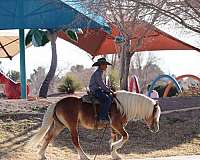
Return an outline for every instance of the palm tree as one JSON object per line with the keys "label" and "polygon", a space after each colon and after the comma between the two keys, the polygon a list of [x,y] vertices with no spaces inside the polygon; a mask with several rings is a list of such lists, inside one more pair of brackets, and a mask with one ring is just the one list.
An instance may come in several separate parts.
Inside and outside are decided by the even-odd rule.
{"label": "palm tree", "polygon": [[[48,90],[50,83],[54,76],[56,71],[57,65],[57,51],[56,47],[57,31],[55,30],[49,30],[31,29],[33,30],[29,30],[28,34],[26,36],[26,45],[30,44],[31,42],[34,46],[38,47],[46,45],[50,40],[51,43],[52,55],[50,68],[45,79],[42,84],[40,88],[39,95],[39,97],[46,98],[47,96]],[[78,37],[76,33],[78,30],[72,30],[66,29],[68,30],[64,30],[65,32],[71,40],[76,41],[78,41]],[[80,29],[79,31],[82,32]]]}

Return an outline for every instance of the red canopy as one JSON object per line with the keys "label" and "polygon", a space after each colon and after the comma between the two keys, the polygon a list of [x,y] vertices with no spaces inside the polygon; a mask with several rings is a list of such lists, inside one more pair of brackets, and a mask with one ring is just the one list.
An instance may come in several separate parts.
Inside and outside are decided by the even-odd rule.
{"label": "red canopy", "polygon": [[[199,49],[184,42],[164,32],[153,26],[150,26],[145,23],[140,23],[132,27],[131,22],[129,25],[127,22],[127,25],[126,30],[130,31],[129,32],[129,33],[133,33],[131,39],[131,50],[139,52],[140,51],[146,51],[167,50],[195,50],[200,51],[200,49]],[[114,54],[119,52],[119,47],[115,42],[115,37],[120,35],[120,33],[117,29],[113,24],[111,24],[112,28],[112,34],[110,35],[99,29],[84,30],[83,33],[78,35],[79,39],[78,42],[74,42],[69,39],[64,32],[59,32],[58,36],[63,39],[70,42],[84,50],[90,54],[94,57],[98,55]],[[136,46],[137,39],[143,36],[144,34],[144,38],[141,39],[140,44],[137,48]],[[145,33],[148,28],[148,30],[146,34],[143,33]]]}

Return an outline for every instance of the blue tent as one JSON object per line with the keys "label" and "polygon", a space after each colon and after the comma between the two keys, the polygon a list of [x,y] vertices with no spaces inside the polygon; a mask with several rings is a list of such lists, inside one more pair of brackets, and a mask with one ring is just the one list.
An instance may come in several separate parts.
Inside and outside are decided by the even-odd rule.
{"label": "blue tent", "polygon": [[71,28],[100,28],[109,29],[109,27],[102,17],[96,15],[88,11],[76,1],[72,1],[68,2],[65,0],[1,0],[0,5],[0,29],[19,29],[20,45],[20,66],[21,88],[21,97],[26,99],[26,80],[25,57],[24,33],[24,29],[48,29]]}
{"label": "blue tent", "polygon": [[44,29],[48,29],[64,27],[73,28],[87,28],[87,27],[91,28],[108,27],[103,18],[92,13],[87,11],[84,7],[77,3],[75,3],[75,0],[71,1],[61,0],[1,0],[0,7],[0,29],[32,29],[37,28]]}

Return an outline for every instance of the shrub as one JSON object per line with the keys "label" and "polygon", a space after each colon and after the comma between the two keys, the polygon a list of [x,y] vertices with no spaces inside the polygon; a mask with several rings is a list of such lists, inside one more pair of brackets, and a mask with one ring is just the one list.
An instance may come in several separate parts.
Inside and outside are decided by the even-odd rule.
{"label": "shrub", "polygon": [[61,83],[58,87],[58,91],[60,92],[64,92],[69,94],[73,94],[76,90],[82,89],[81,88],[80,82],[76,79],[75,78],[75,77],[71,75],[68,75],[64,77],[62,84]]}
{"label": "shrub", "polygon": [[112,69],[109,73],[108,77],[109,75],[109,83],[111,84],[109,84],[112,90],[115,91],[119,89],[120,88],[119,83],[119,75],[117,70],[116,69]]}

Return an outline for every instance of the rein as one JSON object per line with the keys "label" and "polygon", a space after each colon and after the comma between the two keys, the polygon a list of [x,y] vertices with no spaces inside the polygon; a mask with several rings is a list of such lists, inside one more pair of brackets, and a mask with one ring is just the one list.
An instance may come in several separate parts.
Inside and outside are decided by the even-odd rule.
{"label": "rein", "polygon": [[[103,133],[101,137],[100,138],[98,130],[97,126],[98,128],[97,123],[95,119],[95,129],[97,130],[99,139],[100,139],[99,142],[98,146],[96,147],[98,147],[97,150],[96,154],[95,155],[93,160],[96,160],[96,158],[100,151],[100,147],[104,137],[106,129],[108,128],[108,125],[106,125],[106,127],[104,129]],[[116,96],[116,94],[112,93],[113,98],[115,98],[119,104],[123,107],[123,106],[120,101]],[[96,106],[93,104],[95,108],[95,114],[96,112]]]}
{"label": "rein", "polygon": [[125,107],[121,104],[120,100],[116,97],[116,93],[115,95],[114,93],[112,94],[114,99],[116,99],[119,104],[124,108]]}
{"label": "rein", "polygon": [[99,142],[98,146],[96,147],[98,147],[97,150],[96,154],[95,155],[93,160],[95,160],[97,156],[98,155],[100,150],[100,146],[102,142],[103,138],[105,134],[105,132],[108,127],[108,125],[106,125],[106,127],[104,129],[103,133],[101,137],[101,140],[99,134],[98,130],[97,128],[98,135],[98,139],[100,139]]}

